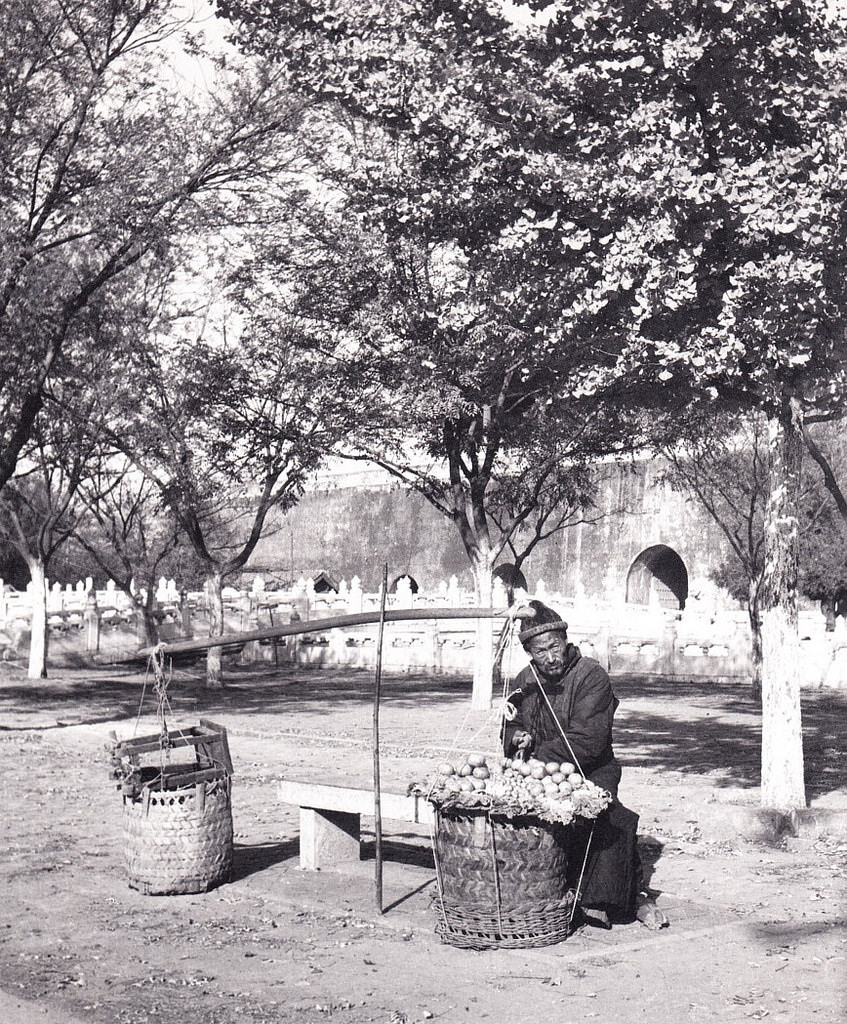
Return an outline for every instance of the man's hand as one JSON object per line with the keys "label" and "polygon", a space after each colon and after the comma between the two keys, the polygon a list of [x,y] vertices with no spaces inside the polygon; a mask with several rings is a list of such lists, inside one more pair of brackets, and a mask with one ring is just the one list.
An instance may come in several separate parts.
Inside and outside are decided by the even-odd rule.
{"label": "man's hand", "polygon": [[512,737],[512,745],[515,750],[522,753],[529,751],[533,745],[533,738],[531,734],[524,730],[517,730]]}

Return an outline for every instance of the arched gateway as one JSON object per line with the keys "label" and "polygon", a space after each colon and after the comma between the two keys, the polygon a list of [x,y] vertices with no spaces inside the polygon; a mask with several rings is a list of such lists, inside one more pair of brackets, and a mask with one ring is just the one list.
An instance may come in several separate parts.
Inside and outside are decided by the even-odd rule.
{"label": "arched gateway", "polygon": [[659,544],[650,547],[641,552],[633,562],[627,575],[626,590],[626,602],[647,605],[657,604],[661,607],[671,609],[683,609],[688,596],[688,573],[684,563],[678,554],[667,545]]}

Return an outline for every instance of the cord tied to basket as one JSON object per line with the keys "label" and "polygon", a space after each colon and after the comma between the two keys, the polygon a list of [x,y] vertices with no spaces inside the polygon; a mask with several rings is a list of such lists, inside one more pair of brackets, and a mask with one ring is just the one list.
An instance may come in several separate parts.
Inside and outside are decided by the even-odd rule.
{"label": "cord tied to basket", "polygon": [[157,706],[156,711],[159,726],[160,744],[162,755],[162,764],[164,765],[166,752],[171,749],[172,743],[167,724],[167,713],[170,709],[167,693],[168,681],[165,675],[164,660],[165,643],[161,642],[154,648],[149,657],[148,663],[153,673],[153,683]]}

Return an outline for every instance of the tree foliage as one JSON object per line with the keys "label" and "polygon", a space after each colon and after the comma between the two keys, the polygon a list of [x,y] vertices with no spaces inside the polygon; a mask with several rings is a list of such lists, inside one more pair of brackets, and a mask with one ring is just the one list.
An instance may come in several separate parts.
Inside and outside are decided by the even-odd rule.
{"label": "tree foliage", "polygon": [[[63,355],[69,360],[96,347],[102,322],[121,325],[122,283],[129,273],[159,261],[172,266],[184,257],[174,252],[173,243],[210,227],[222,228],[237,211],[238,201],[251,184],[278,168],[285,155],[277,143],[298,114],[270,81],[245,73],[220,85],[213,103],[177,91],[170,64],[180,51],[174,37],[179,26],[168,0],[7,0],[0,11],[0,353],[0,487],[11,477]],[[110,345],[120,340],[119,331],[111,332]]]}
{"label": "tree foliage", "polygon": [[626,418],[624,404],[577,397],[572,382],[597,355],[590,332],[570,329],[587,274],[585,217],[598,218],[591,182],[579,179],[592,161],[563,150],[557,98],[550,98],[549,61],[538,38],[518,29],[488,4],[275,4],[219,3],[223,15],[237,21],[242,46],[279,64],[293,88],[324,104],[321,143],[312,150],[313,165],[327,191],[329,212],[312,232],[327,242],[317,262],[324,274],[332,266],[331,312],[380,353],[385,387],[378,428],[359,440],[360,449],[421,493],[457,526],[485,600],[492,567],[508,546],[524,557],[536,542],[569,520],[554,511],[563,494],[577,515],[592,499],[586,460],[605,452],[629,449],[644,437],[643,425]]}
{"label": "tree foliage", "polygon": [[[361,217],[393,241],[414,240],[459,272],[424,275],[427,281],[446,281],[445,306],[417,311],[434,337],[448,309],[460,324],[478,327],[480,340],[500,342],[507,328],[530,333],[536,357],[555,349],[566,380],[569,356],[583,345],[592,352],[582,386],[597,387],[600,368],[635,377],[645,385],[706,386],[731,398],[780,403],[785,380],[803,380],[805,395],[837,402],[841,383],[831,375],[835,364],[843,370],[843,138],[844,93],[837,83],[844,60],[843,26],[818,2],[679,2],[517,4],[519,10],[543,9],[531,20],[508,19],[495,3],[465,0],[420,5],[219,0],[219,11],[238,22],[242,45],[281,61],[292,85],[347,110],[370,155],[343,182]],[[484,374],[483,343],[471,348],[460,344],[472,369]],[[414,276],[403,282],[409,293],[427,298]],[[477,274],[486,281],[474,303]]]}

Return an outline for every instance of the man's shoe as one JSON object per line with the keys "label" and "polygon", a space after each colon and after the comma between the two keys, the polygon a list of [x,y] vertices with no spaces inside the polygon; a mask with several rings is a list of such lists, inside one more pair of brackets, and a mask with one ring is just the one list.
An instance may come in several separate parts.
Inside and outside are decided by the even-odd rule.
{"label": "man's shoe", "polygon": [[611,929],[611,923],[607,911],[603,909],[599,908],[581,907],[582,914],[586,924],[595,927],[607,930]]}
{"label": "man's shoe", "polygon": [[650,930],[659,930],[669,926],[669,922],[666,916],[653,900],[645,895],[639,897],[636,915],[637,920]]}

